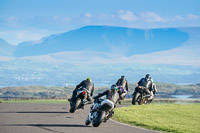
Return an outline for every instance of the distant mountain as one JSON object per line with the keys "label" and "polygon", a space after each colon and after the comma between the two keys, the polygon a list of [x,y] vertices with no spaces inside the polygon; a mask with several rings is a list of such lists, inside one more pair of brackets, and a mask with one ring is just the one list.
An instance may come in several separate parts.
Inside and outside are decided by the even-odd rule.
{"label": "distant mountain", "polygon": [[176,47],[181,46],[184,42],[188,40],[189,36],[187,33],[175,28],[152,29],[146,30],[130,28],[117,27],[105,26],[88,26],[79,29],[56,35],[52,35],[41,40],[37,42],[24,42],[19,44],[15,52],[14,51],[14,56],[18,57],[31,56],[43,55],[67,51],[85,51],[90,50],[88,51],[104,52],[117,54],[128,56],[145,54],[162,51],[169,50]]}
{"label": "distant mountain", "polygon": [[74,86],[87,77],[91,77],[96,85],[110,85],[116,82],[116,81],[121,75],[125,75],[129,82],[136,82],[147,73],[150,73],[156,82],[161,82],[179,84],[195,84],[199,83],[200,71],[200,27],[171,28],[161,29],[151,29],[147,30],[104,26],[88,26],[76,30],[57,35],[52,35],[37,42],[24,42],[18,45],[14,55],[18,57],[0,56],[0,87],[11,86],[37,85],[48,86],[63,86],[67,84]]}
{"label": "distant mountain", "polygon": [[16,46],[14,45],[12,45],[8,43],[4,40],[0,38],[0,56],[12,56],[14,51],[15,51]]}

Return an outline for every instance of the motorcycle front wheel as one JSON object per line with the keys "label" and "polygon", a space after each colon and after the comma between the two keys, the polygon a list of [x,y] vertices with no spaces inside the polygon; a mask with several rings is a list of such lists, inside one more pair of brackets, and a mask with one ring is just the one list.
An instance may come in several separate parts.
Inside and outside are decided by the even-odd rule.
{"label": "motorcycle front wheel", "polygon": [[136,92],[133,97],[132,100],[132,104],[135,105],[138,103],[140,105],[141,104],[140,93]]}
{"label": "motorcycle front wheel", "polygon": [[99,112],[98,116],[92,121],[92,125],[95,127],[98,127],[102,122],[105,117],[105,111],[100,111],[102,112]]}
{"label": "motorcycle front wheel", "polygon": [[89,125],[91,122],[89,119],[89,114],[85,122],[85,125]]}

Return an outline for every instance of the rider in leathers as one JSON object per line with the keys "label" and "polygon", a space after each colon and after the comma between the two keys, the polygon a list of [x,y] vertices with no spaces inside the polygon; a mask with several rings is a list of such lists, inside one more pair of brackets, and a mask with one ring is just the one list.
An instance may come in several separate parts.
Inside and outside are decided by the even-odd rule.
{"label": "rider in leathers", "polygon": [[125,77],[126,76],[121,76],[120,80],[119,78],[118,81],[117,80],[116,84],[118,87],[122,87],[123,91],[122,93],[121,91],[120,98],[121,100],[125,100],[124,99],[127,94],[129,90],[128,86],[128,82]]}
{"label": "rider in leathers", "polygon": [[87,97],[88,103],[92,103],[92,99],[94,88],[94,84],[92,82],[91,78],[87,78],[87,79],[82,81],[81,83],[77,85],[72,94],[72,99],[71,97],[70,101],[75,101],[77,90],[79,90],[83,88],[86,88],[89,92],[88,94],[87,92]]}
{"label": "rider in leathers", "polygon": [[106,99],[108,99],[113,102],[114,106],[116,104],[119,99],[119,94],[118,89],[116,85],[112,85],[111,88],[111,89],[106,90],[102,93],[100,93],[96,96],[93,97],[94,99],[99,98],[105,95],[106,95]]}
{"label": "rider in leathers", "polygon": [[138,82],[138,86],[142,86],[145,87],[144,90],[145,93],[151,96],[152,99],[152,94],[149,89],[152,87],[152,83],[154,82],[152,82],[150,74],[146,74],[145,78],[143,78]]}
{"label": "rider in leathers", "polygon": [[96,99],[99,98],[105,95],[106,95],[106,99],[110,100],[113,104],[113,108],[109,115],[110,118],[114,113],[113,109],[116,107],[116,103],[117,103],[119,99],[119,95],[120,91],[119,93],[120,89],[119,91],[118,88],[116,85],[112,85],[111,88],[112,89],[109,89],[103,92],[104,93],[100,93],[96,96],[92,98]]}

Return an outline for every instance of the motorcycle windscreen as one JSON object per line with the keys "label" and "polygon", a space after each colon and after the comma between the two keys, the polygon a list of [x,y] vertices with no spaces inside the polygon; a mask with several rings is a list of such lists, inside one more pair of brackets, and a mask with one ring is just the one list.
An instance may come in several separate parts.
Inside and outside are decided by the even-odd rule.
{"label": "motorcycle windscreen", "polygon": [[105,111],[108,111],[114,108],[114,103],[111,101],[107,99],[105,99],[105,100],[101,102],[101,109]]}

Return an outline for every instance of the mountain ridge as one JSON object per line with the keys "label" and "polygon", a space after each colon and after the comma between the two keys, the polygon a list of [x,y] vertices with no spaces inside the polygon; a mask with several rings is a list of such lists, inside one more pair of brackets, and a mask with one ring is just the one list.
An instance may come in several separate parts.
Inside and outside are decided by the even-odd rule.
{"label": "mountain ridge", "polygon": [[39,41],[39,43],[29,42],[23,42],[18,45],[16,50],[13,55],[17,57],[32,56],[42,55],[49,54],[59,52],[70,51],[74,51],[91,50],[96,51],[113,53],[120,52],[127,56],[130,56],[140,54],[144,54],[161,51],[171,49],[180,46],[184,42],[188,40],[189,36],[186,32],[183,32],[178,29],[174,28],[167,28],[144,30],[140,29],[120,27],[102,26],[87,26],[79,29],[66,32],[58,34],[54,34],[48,37],[46,37]]}
{"label": "mountain ridge", "polygon": [[9,44],[9,43],[4,40],[0,38],[0,56],[12,56],[14,51],[15,51],[15,49],[17,46]]}

